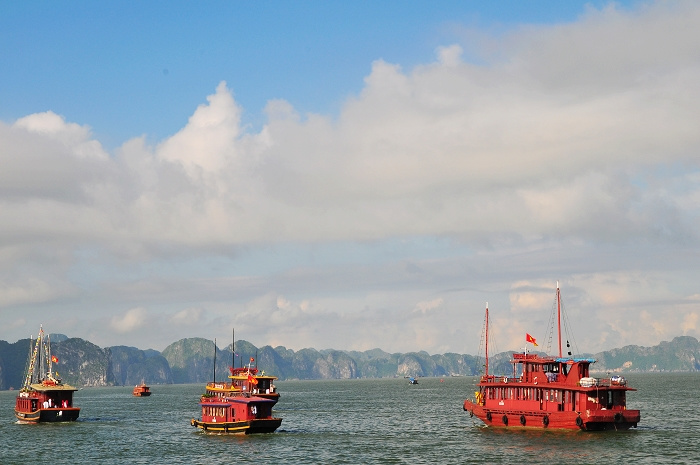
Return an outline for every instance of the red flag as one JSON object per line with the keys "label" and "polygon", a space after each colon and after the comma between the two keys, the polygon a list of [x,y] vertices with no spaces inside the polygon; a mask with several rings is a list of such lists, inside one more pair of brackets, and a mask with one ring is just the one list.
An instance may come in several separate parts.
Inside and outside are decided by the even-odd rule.
{"label": "red flag", "polygon": [[54,363],[58,363],[59,360],[58,359],[56,356],[52,355],[51,357],[51,361]]}
{"label": "red flag", "polygon": [[248,378],[249,383],[256,385],[258,384],[258,380],[251,375],[249,373]]}
{"label": "red flag", "polygon": [[255,361],[254,357],[251,357],[250,360],[251,364],[252,363]]}
{"label": "red flag", "polygon": [[536,339],[530,335],[531,334],[526,333],[526,342],[532,343],[534,346],[538,346],[537,342],[536,344]]}

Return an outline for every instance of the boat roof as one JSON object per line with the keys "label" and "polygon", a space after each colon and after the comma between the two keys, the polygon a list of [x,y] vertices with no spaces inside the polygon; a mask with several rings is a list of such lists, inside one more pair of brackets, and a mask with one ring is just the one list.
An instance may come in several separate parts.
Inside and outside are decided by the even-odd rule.
{"label": "boat roof", "polygon": [[218,399],[211,401],[204,401],[200,402],[200,405],[215,406],[226,406],[232,403],[259,403],[276,403],[276,400],[253,396],[248,397],[242,396],[238,397],[226,397],[224,401]]}
{"label": "boat roof", "polygon": [[29,384],[30,390],[41,391],[77,391],[78,389],[70,385],[64,384],[48,385],[40,383]]}
{"label": "boat roof", "polygon": [[554,360],[555,362],[566,363],[573,362],[571,363],[585,362],[592,363],[596,363],[596,360],[591,358],[573,358],[569,357],[567,358],[557,358]]}
{"label": "boat roof", "polygon": [[590,358],[561,357],[559,357],[528,353],[517,352],[512,354],[513,359],[518,362],[551,363],[553,362],[558,363],[595,363],[597,360]]}

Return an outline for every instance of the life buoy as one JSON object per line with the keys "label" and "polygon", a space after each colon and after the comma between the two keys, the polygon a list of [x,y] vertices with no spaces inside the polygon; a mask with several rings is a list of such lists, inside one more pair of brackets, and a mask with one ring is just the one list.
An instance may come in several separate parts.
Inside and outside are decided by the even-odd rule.
{"label": "life buoy", "polygon": [[523,415],[521,415],[520,418],[520,424],[524,426],[525,426],[526,422],[526,417]]}
{"label": "life buoy", "polygon": [[583,425],[583,421],[581,417],[579,415],[576,419],[576,424],[578,427],[582,427]]}
{"label": "life buoy", "polygon": [[549,422],[549,417],[545,415],[542,420],[543,425],[546,427],[548,426]]}
{"label": "life buoy", "polygon": [[503,424],[507,426],[508,424],[508,419],[507,415],[503,415],[502,419],[503,423]]}
{"label": "life buoy", "polygon": [[506,383],[508,383],[508,378],[504,376],[503,378],[503,382]]}
{"label": "life buoy", "polygon": [[487,412],[486,417],[487,421],[491,422],[492,420],[492,416],[491,412]]}

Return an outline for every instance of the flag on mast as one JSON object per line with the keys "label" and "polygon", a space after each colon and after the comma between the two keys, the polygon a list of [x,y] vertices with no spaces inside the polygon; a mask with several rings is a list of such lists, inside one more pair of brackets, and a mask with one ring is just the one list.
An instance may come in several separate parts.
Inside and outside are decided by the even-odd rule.
{"label": "flag on mast", "polygon": [[526,333],[526,342],[532,343],[534,346],[538,346],[537,342],[536,344],[536,339],[533,337],[528,333]]}

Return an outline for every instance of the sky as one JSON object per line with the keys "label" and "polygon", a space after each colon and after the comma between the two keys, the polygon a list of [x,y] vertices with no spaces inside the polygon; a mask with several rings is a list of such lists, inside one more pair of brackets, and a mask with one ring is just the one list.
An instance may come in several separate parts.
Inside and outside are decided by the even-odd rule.
{"label": "sky", "polygon": [[183,337],[203,337],[227,346],[233,328],[237,338],[272,347],[478,354],[486,304],[490,310],[490,350],[522,350],[527,332],[552,354],[550,323],[558,282],[574,352],[591,353],[632,344],[650,346],[684,335],[700,337],[700,129],[700,3],[693,1],[608,1],[271,2],[15,2],[0,0],[0,339],[12,342],[45,331],[86,339],[102,347],[123,345],[160,350]]}

